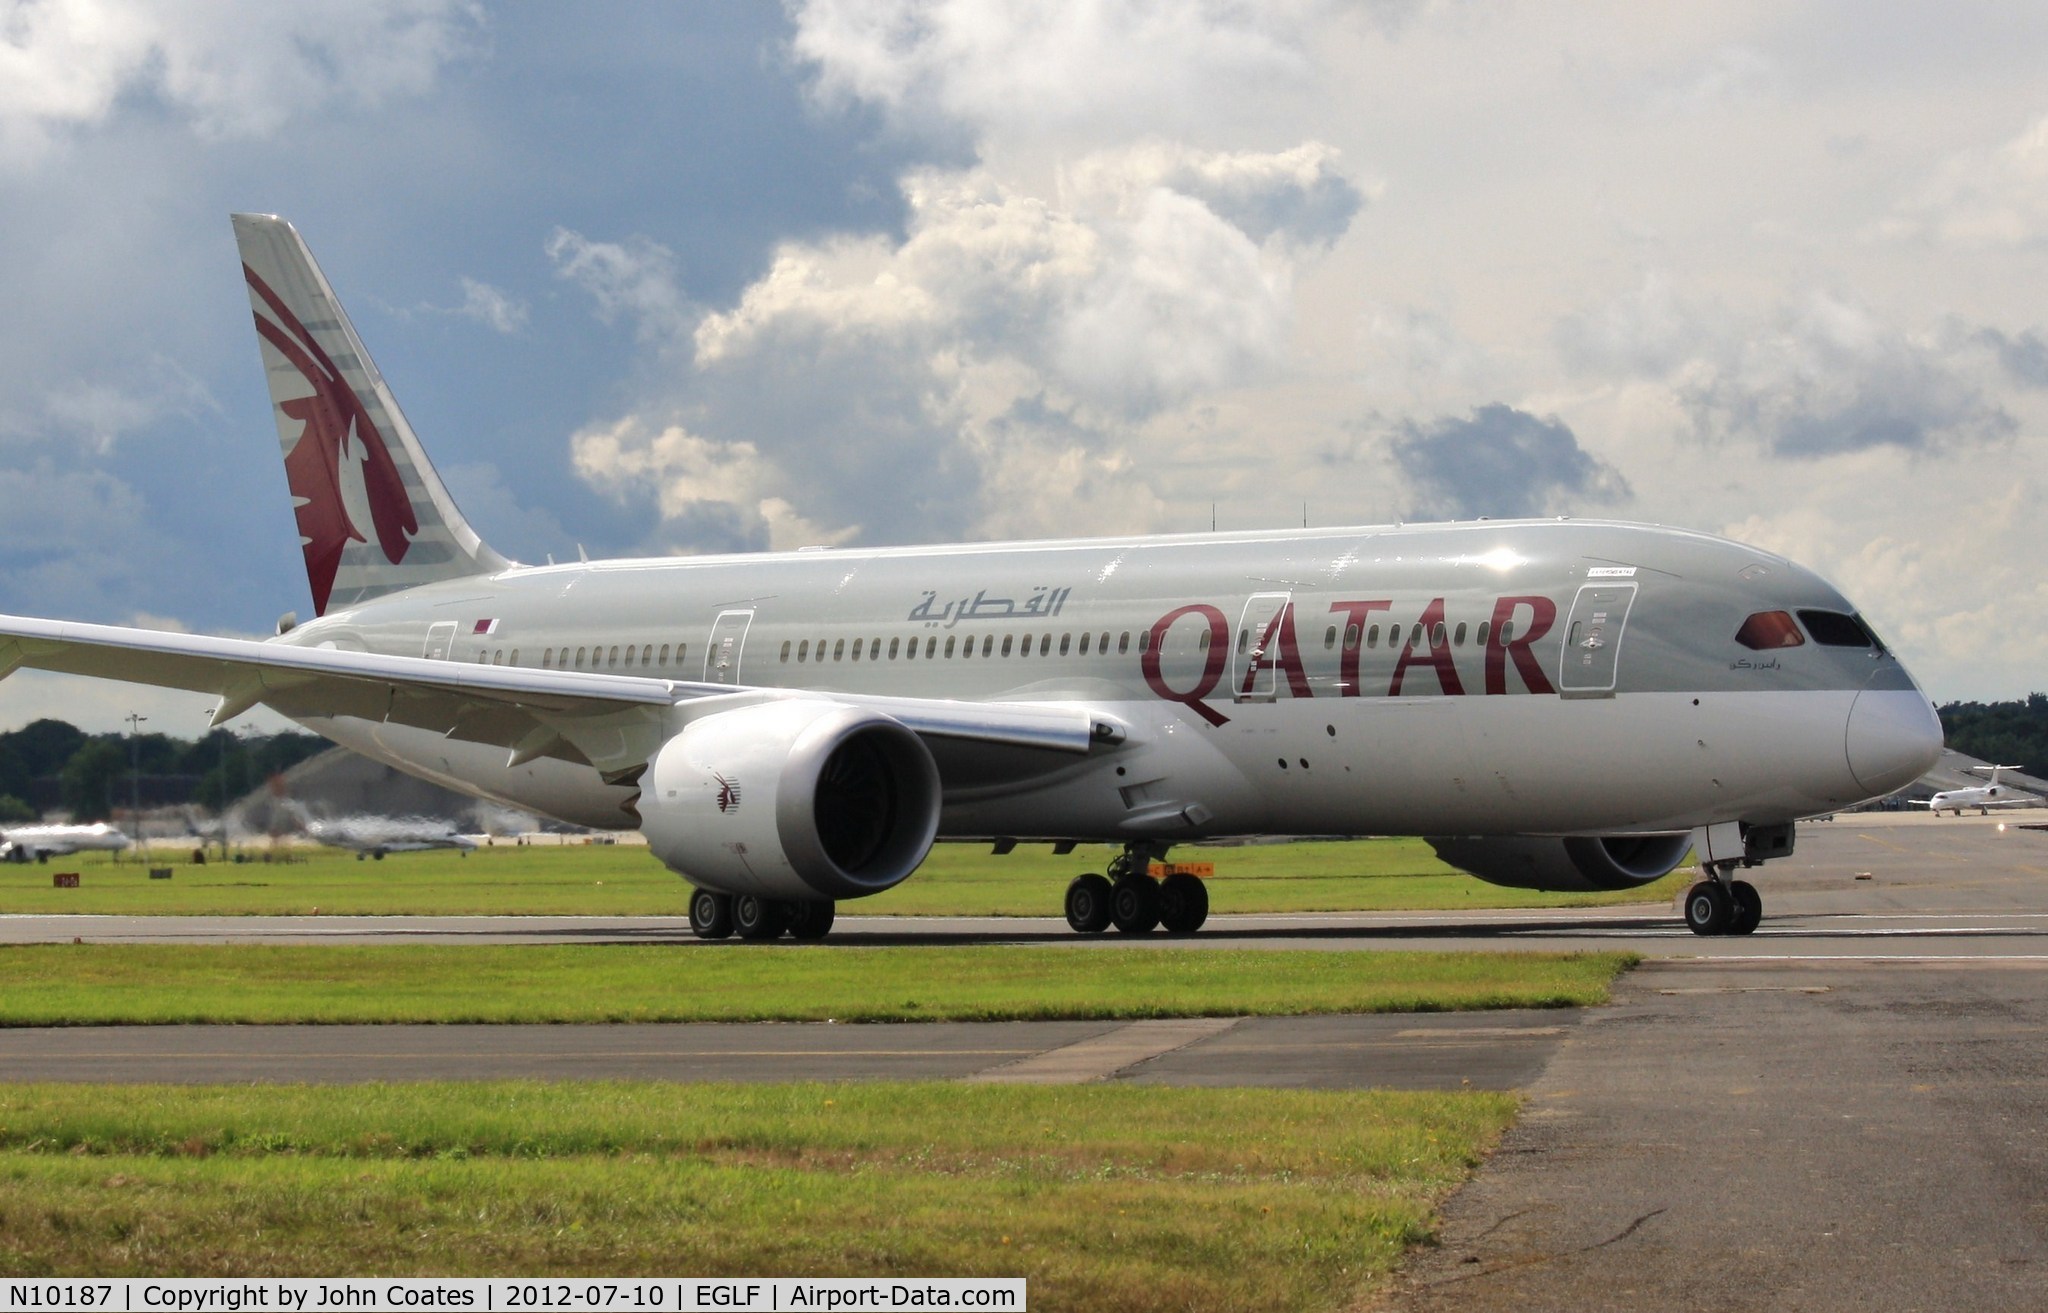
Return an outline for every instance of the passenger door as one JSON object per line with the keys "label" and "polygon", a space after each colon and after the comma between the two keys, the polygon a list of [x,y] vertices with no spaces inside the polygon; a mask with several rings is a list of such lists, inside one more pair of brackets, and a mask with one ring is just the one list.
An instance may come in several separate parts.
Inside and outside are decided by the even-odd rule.
{"label": "passenger door", "polygon": [[1278,621],[1291,601],[1291,592],[1253,594],[1244,607],[1233,644],[1232,691],[1236,701],[1273,701],[1276,696],[1278,667],[1271,649],[1277,643]]}
{"label": "passenger door", "polygon": [[736,686],[740,681],[740,667],[744,643],[754,612],[749,609],[721,612],[716,618],[707,650],[703,678],[705,682]]}
{"label": "passenger door", "polygon": [[1561,656],[1559,691],[1566,696],[1612,696],[1617,681],[1618,657],[1627,616],[1637,590],[1635,582],[1587,584],[1578,589],[1567,623]]}

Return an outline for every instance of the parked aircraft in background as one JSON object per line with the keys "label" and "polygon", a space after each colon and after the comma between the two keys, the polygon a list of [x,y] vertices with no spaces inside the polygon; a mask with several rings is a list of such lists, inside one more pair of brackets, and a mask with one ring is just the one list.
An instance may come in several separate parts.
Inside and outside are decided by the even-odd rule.
{"label": "parked aircraft in background", "polygon": [[83,825],[63,824],[9,826],[0,832],[0,860],[19,862],[39,861],[49,856],[60,856],[82,851],[124,851],[132,845],[130,838],[122,831],[104,822]]}
{"label": "parked aircraft in background", "polygon": [[1120,846],[1117,858],[1069,884],[1064,909],[1077,931],[1195,930],[1207,914],[1207,889],[1191,875],[1152,880],[1149,865],[1176,844],[1242,835],[1424,834],[1454,864],[1495,883],[1552,889],[1625,888],[1664,876],[1692,850],[1704,873],[1686,900],[1686,921],[1701,934],[1755,929],[1762,899],[1737,871],[1792,851],[1794,821],[1886,795],[1918,778],[1937,758],[1942,733],[1926,697],[1836,589],[1788,559],[1698,532],[1606,522],[1508,521],[516,565],[490,549],[460,514],[298,234],[274,216],[234,217],[317,618],[261,642],[22,618],[0,618],[0,672],[28,666],[218,694],[217,724],[262,702],[358,752],[472,795],[586,826],[642,830],[654,854],[693,885],[691,923],[705,937],[823,936],[839,901],[886,891],[916,870],[936,838]]}
{"label": "parked aircraft in background", "polygon": [[1938,815],[1945,810],[1952,810],[1959,818],[1965,809],[1976,808],[1981,815],[1987,815],[1991,808],[2038,807],[2048,804],[2041,796],[2000,782],[1999,771],[2023,769],[2020,765],[1986,765],[1965,768],[1973,771],[1988,770],[1991,774],[1988,784],[1938,792],[1925,802],[1914,800],[1912,805],[1929,806],[1931,815]]}

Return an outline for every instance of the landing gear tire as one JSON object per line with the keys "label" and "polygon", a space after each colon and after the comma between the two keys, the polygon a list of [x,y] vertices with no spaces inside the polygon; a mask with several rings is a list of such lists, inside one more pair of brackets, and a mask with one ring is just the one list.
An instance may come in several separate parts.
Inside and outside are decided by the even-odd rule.
{"label": "landing gear tire", "polygon": [[1710,936],[1723,934],[1728,931],[1734,914],[1734,905],[1729,893],[1715,880],[1697,882],[1687,893],[1685,903],[1685,918],[1688,928],[1697,935]]}
{"label": "landing gear tire", "polygon": [[1745,935],[1753,933],[1761,922],[1763,907],[1761,896],[1752,884],[1737,879],[1730,884],[1728,891],[1732,904],[1732,914],[1727,933]]}
{"label": "landing gear tire", "polygon": [[1155,928],[1160,922],[1160,898],[1157,884],[1148,876],[1127,876],[1115,882],[1111,889],[1110,918],[1117,931],[1128,934],[1145,934]]}
{"label": "landing gear tire", "polygon": [[1076,877],[1067,888],[1065,898],[1065,914],[1070,927],[1078,933],[1095,934],[1107,930],[1111,920],[1112,885],[1103,875],[1090,873]]}
{"label": "landing gear tire", "polygon": [[836,903],[831,900],[806,900],[793,904],[794,912],[790,919],[789,931],[793,939],[811,941],[823,939],[829,932],[834,922],[836,913]]}
{"label": "landing gear tire", "polygon": [[766,941],[775,939],[788,927],[789,913],[782,902],[753,895],[738,895],[732,899],[733,930],[741,939],[753,941]]}
{"label": "landing gear tire", "polygon": [[732,898],[727,895],[704,889],[693,890],[689,903],[689,919],[692,933],[700,939],[719,940],[728,937],[733,931]]}
{"label": "landing gear tire", "polygon": [[1198,930],[1206,919],[1210,907],[1206,884],[1197,877],[1181,871],[1165,876],[1158,889],[1159,921],[1170,934],[1189,934]]}

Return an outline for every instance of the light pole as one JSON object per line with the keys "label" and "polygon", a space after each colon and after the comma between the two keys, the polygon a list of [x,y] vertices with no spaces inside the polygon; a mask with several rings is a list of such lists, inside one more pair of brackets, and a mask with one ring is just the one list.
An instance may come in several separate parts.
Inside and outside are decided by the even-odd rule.
{"label": "light pole", "polygon": [[131,837],[138,846],[142,843],[139,801],[139,725],[147,721],[148,717],[131,712],[126,718],[130,725],[131,737],[131,826],[134,832]]}

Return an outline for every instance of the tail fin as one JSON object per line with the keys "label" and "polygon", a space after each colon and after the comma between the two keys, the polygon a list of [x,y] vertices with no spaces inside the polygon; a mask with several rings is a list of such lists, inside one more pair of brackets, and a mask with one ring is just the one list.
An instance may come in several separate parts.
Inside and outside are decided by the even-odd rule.
{"label": "tail fin", "polygon": [[424,583],[490,572],[510,564],[482,542],[457,509],[301,237],[290,224],[274,216],[237,214],[232,218],[250,296],[316,614]]}

